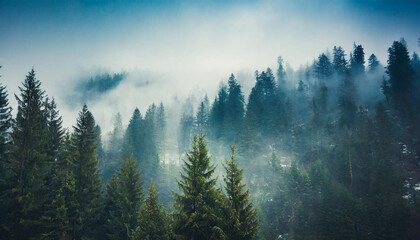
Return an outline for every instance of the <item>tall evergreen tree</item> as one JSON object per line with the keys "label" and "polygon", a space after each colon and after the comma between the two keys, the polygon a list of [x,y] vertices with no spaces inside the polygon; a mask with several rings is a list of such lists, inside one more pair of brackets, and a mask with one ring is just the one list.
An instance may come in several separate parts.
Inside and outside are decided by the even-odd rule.
{"label": "tall evergreen tree", "polygon": [[71,223],[73,227],[72,237],[76,239],[92,238],[94,233],[95,228],[98,214],[99,200],[101,193],[101,178],[98,165],[98,160],[96,152],[97,145],[97,134],[95,131],[95,121],[93,116],[85,104],[78,115],[76,126],[74,126],[74,133],[72,136],[72,146],[74,153],[73,160],[74,168],[73,172],[75,181],[75,196],[78,207],[76,211],[76,216],[75,221]]}
{"label": "tall evergreen tree", "polygon": [[228,200],[226,209],[227,215],[225,221],[225,232],[227,239],[233,240],[250,239],[255,239],[259,229],[257,213],[253,205],[250,201],[251,196],[249,190],[245,190],[246,185],[242,183],[242,178],[243,170],[239,169],[235,161],[235,157],[234,153],[236,146],[231,146],[232,155],[230,160],[226,160],[224,167],[226,171],[226,177],[223,179],[226,185],[225,188]]}
{"label": "tall evergreen tree", "polygon": [[221,86],[218,93],[217,97],[215,99],[211,108],[209,118],[210,136],[215,139],[218,140],[224,136],[223,120],[224,120],[226,112],[225,111],[226,107],[227,91],[225,86]]}
{"label": "tall evergreen tree", "polygon": [[105,225],[106,227],[107,238],[112,239],[130,239],[133,235],[139,223],[138,220],[143,198],[143,190],[140,174],[137,168],[137,164],[132,155],[129,158],[123,161],[122,168],[117,172],[115,174],[108,185],[106,197],[105,216],[107,217]]}
{"label": "tall evergreen tree", "polygon": [[407,104],[409,104],[410,98],[410,94],[413,81],[413,72],[407,48],[404,41],[394,41],[393,45],[388,49],[388,64],[386,72],[389,77],[389,83],[390,97],[395,105],[393,106],[400,110],[398,111],[403,111],[407,112]]}
{"label": "tall evergreen tree", "polygon": [[347,61],[345,58],[345,53],[341,46],[338,47],[334,46],[333,51],[333,68],[335,72],[339,74],[343,74],[346,72],[347,66]]}
{"label": "tall evergreen tree", "polygon": [[241,89],[241,85],[237,81],[232,73],[229,79],[228,84],[228,95],[226,100],[225,111],[225,115],[223,120],[223,124],[225,131],[225,139],[227,143],[233,144],[238,142],[239,138],[239,134],[242,128],[243,119],[244,115],[244,97]]}
{"label": "tall evergreen tree", "polygon": [[315,75],[318,80],[325,81],[331,76],[332,72],[332,65],[329,58],[323,53],[318,57],[318,61],[316,62],[315,63],[314,69]]}
{"label": "tall evergreen tree", "polygon": [[148,190],[148,195],[145,201],[144,207],[141,211],[139,222],[139,226],[136,230],[133,239],[142,239],[149,240],[160,239],[165,240],[169,239],[169,231],[167,221],[163,207],[159,203],[158,192],[152,180],[150,186]]}
{"label": "tall evergreen tree", "polygon": [[175,193],[174,199],[175,201],[174,206],[175,210],[174,215],[174,234],[183,239],[224,239],[225,235],[221,227],[221,204],[220,199],[221,191],[215,188],[216,179],[212,177],[216,167],[210,161],[204,137],[204,135],[194,136],[192,150],[187,154],[187,158],[184,162],[183,171],[185,172],[181,174],[181,178],[178,182],[180,193]]}
{"label": "tall evergreen tree", "polygon": [[284,87],[286,79],[286,73],[284,65],[283,67],[284,62],[281,56],[279,56],[277,60],[278,65],[277,76],[277,84],[280,88],[280,86]]}
{"label": "tall evergreen tree", "polygon": [[369,58],[368,59],[369,72],[375,72],[379,66],[379,62],[377,58],[374,54],[371,54]]}
{"label": "tall evergreen tree", "polygon": [[12,123],[11,107],[9,105],[8,98],[8,94],[5,86],[0,85],[0,227],[0,235],[5,236],[7,235],[5,228],[7,219],[7,206],[5,202],[5,197],[7,180],[8,178],[5,166],[7,160],[10,154],[11,133]]}
{"label": "tall evergreen tree", "polygon": [[47,158],[47,153],[48,125],[44,113],[43,101],[44,99],[44,92],[41,88],[41,82],[36,79],[33,68],[27,75],[22,87],[19,87],[21,97],[15,96],[18,103],[18,110],[16,120],[16,125],[13,130],[13,146],[10,158],[6,165],[10,177],[8,180],[8,189],[6,199],[10,211],[8,228],[10,232],[9,239],[22,239],[39,238],[44,230],[43,218],[48,202],[48,193],[45,185],[47,176],[50,172],[51,165]]}
{"label": "tall evergreen tree", "polygon": [[350,61],[352,71],[355,76],[362,74],[365,72],[365,68],[364,63],[365,65],[364,50],[362,46],[363,45],[358,45],[354,44],[354,50],[352,56],[351,63]]}

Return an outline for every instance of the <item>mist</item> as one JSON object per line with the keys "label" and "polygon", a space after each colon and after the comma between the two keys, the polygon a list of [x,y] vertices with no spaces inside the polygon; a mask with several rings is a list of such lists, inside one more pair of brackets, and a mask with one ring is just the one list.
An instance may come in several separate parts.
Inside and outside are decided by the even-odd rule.
{"label": "mist", "polygon": [[[420,171],[419,167],[420,87],[420,61],[416,52],[420,51],[420,3],[416,1],[343,0],[295,1],[107,1],[0,1],[0,125],[0,189],[7,194],[0,194],[0,236],[25,239],[53,236],[65,239],[117,239],[117,237],[138,239],[155,234],[161,239],[275,239],[369,239],[375,237],[414,239],[419,236]],[[45,205],[32,207],[30,197],[36,196]],[[202,207],[190,212],[190,201]],[[202,220],[196,222],[202,230],[195,232],[196,215]],[[157,233],[147,227],[154,224],[160,229]],[[34,222],[33,232],[25,222]]]}

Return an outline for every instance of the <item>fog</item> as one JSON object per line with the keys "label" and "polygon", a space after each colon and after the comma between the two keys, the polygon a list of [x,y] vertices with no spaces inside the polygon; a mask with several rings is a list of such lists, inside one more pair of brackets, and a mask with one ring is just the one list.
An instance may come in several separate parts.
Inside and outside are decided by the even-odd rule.
{"label": "fog", "polygon": [[[126,124],[130,114],[136,106],[144,111],[149,104],[163,102],[168,106],[174,98],[183,99],[204,89],[212,100],[220,83],[232,73],[236,74],[247,92],[253,84],[253,72],[268,67],[276,69],[276,59],[280,54],[291,68],[298,69],[300,65],[310,64],[321,52],[340,44],[344,49],[351,50],[354,42],[363,44],[367,55],[374,52],[383,64],[386,60],[386,49],[394,40],[404,36],[409,46],[415,46],[417,29],[414,24],[420,18],[410,10],[411,2],[396,8],[391,2],[373,1],[369,4],[362,4],[346,1],[333,5],[331,0],[301,4],[300,0],[293,3],[283,1],[235,1],[228,3],[181,2],[169,4],[137,4],[132,2],[117,5],[113,0],[103,4],[95,3],[90,4],[74,1],[45,4],[44,8],[33,2],[21,1],[14,3],[3,1],[0,8],[1,17],[0,26],[2,37],[0,44],[0,60],[2,80],[11,94],[17,92],[17,87],[30,69],[34,68],[48,95],[55,97],[65,121],[65,126],[71,126],[75,120],[75,114],[83,104],[69,99],[75,88],[75,83],[88,79],[98,73],[128,72],[128,77],[117,88],[87,102],[100,125],[106,130],[110,129],[111,118],[118,110]],[[395,7],[394,16],[385,18],[384,13]],[[11,100],[12,106],[16,109],[16,101]],[[375,12],[369,8],[380,6]]]}

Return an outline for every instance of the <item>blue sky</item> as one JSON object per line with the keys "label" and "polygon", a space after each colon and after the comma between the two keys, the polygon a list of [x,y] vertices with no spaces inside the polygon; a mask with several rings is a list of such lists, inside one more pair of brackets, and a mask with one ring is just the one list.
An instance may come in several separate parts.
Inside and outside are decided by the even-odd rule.
{"label": "blue sky", "polygon": [[[135,102],[142,109],[152,102],[170,101],[174,95],[186,95],[198,89],[206,89],[210,94],[216,90],[222,80],[226,80],[232,72],[243,77],[242,81],[252,81],[252,72],[270,67],[275,68],[277,56],[281,55],[292,68],[297,69],[301,65],[309,64],[321,53],[337,45],[342,45],[348,54],[355,43],[363,45],[367,56],[374,52],[386,65],[387,49],[394,41],[404,37],[411,51],[420,51],[416,41],[420,36],[420,1],[336,0],[307,1],[301,0],[287,1],[155,1],[11,1],[0,0],[0,48],[1,82],[6,85],[11,93],[15,92],[29,70],[34,67],[48,94],[56,97],[64,113],[73,118],[75,109],[79,108],[65,98],[76,81],[98,72],[115,72],[124,71],[133,72],[133,83],[147,79],[167,86],[160,89],[150,89],[142,95],[135,92],[127,94],[130,99],[116,106],[129,114],[134,105],[128,102]],[[98,101],[97,105],[98,119],[108,119],[111,113],[105,114]],[[115,99],[121,95],[116,92]]]}

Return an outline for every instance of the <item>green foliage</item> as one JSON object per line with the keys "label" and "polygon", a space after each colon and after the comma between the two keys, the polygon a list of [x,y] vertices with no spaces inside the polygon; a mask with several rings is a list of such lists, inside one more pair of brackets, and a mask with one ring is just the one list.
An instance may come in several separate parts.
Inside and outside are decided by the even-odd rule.
{"label": "green foliage", "polygon": [[251,196],[249,190],[245,190],[246,185],[242,183],[243,179],[242,178],[243,170],[238,168],[237,164],[235,162],[235,157],[234,153],[236,146],[231,146],[232,155],[231,156],[231,160],[226,160],[224,167],[226,171],[226,176],[224,179],[225,185],[226,183],[225,189],[227,196],[227,203],[225,207],[226,216],[224,221],[226,238],[231,240],[250,239],[255,239],[259,228],[258,224],[257,213],[253,205],[250,201]]}
{"label": "green foliage", "polygon": [[10,210],[7,228],[9,231],[9,238],[16,239],[22,239],[39,238],[44,228],[44,224],[42,220],[48,201],[48,193],[45,184],[46,178],[50,171],[51,165],[47,157],[47,150],[48,127],[43,108],[44,92],[40,89],[41,83],[35,76],[35,71],[32,69],[27,75],[22,87],[19,87],[21,97],[15,96],[18,103],[18,110],[16,120],[16,125],[13,130],[13,145],[10,158],[6,165],[8,173],[6,203]]}
{"label": "green foliage", "polygon": [[150,186],[148,190],[148,195],[140,215],[139,224],[134,235],[133,239],[143,239],[147,240],[160,239],[165,240],[169,239],[168,220],[166,216],[164,209],[159,203],[158,192],[152,180]]}
{"label": "green foliage", "polygon": [[174,231],[175,235],[182,239],[220,239],[225,235],[221,229],[221,191],[215,188],[216,179],[212,177],[215,169],[214,165],[210,163],[210,160],[204,139],[204,135],[200,134],[199,136],[195,135],[193,142],[192,150],[187,154],[187,158],[184,162],[183,171],[181,178],[178,182],[180,193],[174,193]]}
{"label": "green foliage", "polygon": [[106,219],[105,228],[106,234],[108,239],[129,239],[133,234],[138,225],[138,216],[143,199],[143,189],[140,177],[140,173],[137,168],[137,164],[132,155],[129,158],[123,161],[122,168],[114,174],[107,187],[107,192],[105,200],[105,215]]}
{"label": "green foliage", "polygon": [[95,131],[95,122],[93,116],[85,104],[79,114],[72,138],[73,163],[74,167],[73,171],[75,182],[75,197],[78,205],[75,214],[75,222],[71,223],[74,226],[72,236],[77,239],[92,237],[94,233],[94,227],[96,224],[98,214],[99,200],[101,193],[101,178],[98,165],[98,161],[96,153],[97,141],[97,134]]}

